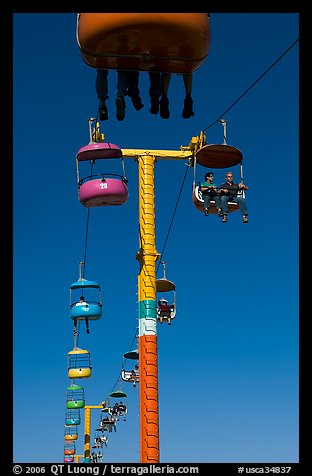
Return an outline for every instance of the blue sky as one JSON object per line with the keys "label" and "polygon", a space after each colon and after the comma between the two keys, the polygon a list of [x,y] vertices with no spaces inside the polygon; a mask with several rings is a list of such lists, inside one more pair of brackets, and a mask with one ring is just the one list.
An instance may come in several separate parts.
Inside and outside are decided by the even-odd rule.
{"label": "blue sky", "polygon": [[[299,46],[298,42],[224,117],[227,121],[227,143],[240,149],[243,155],[244,179],[249,188],[246,197],[249,214],[249,225],[242,225],[239,211],[231,214],[226,225],[216,216],[205,217],[192,204],[193,168],[188,172],[164,252],[168,279],[175,281],[177,292],[177,314],[171,326],[158,325],[160,456],[161,463],[298,462],[298,172],[299,167],[298,76]],[[79,278],[78,262],[84,259],[87,212],[77,198],[75,159],[77,151],[89,142],[87,118],[96,116],[95,71],[82,61],[76,41],[76,13],[19,13],[14,15],[13,65],[14,163],[13,246],[14,316],[14,462],[62,462],[66,388],[70,383],[67,374],[67,354],[73,347],[73,326],[69,313],[69,286]],[[184,95],[182,77],[173,75],[169,91],[171,117],[167,121],[149,113],[148,80],[146,72],[140,75],[140,88],[144,108],[137,113],[128,98],[125,121],[120,122],[115,119],[116,71],[109,72],[109,120],[100,126],[106,140],[124,148],[142,148],[178,150],[222,115],[299,36],[299,16],[295,13],[211,13],[211,43],[208,57],[193,77],[194,117],[188,120],[181,118]],[[103,317],[90,325],[90,336],[81,325],[79,346],[90,351],[93,367],[93,377],[82,381],[88,405],[99,405],[116,386],[124,352],[130,350],[137,326],[138,224],[138,164],[132,159],[125,159],[129,190],[129,201],[121,207],[98,207],[90,210],[85,278],[101,283],[103,298]],[[155,166],[156,243],[158,252],[162,252],[186,169],[185,161],[158,161]],[[103,454],[106,462],[139,462],[139,410],[138,389],[124,382],[123,389],[128,395],[128,419],[120,422]],[[218,122],[206,131],[208,143],[223,143],[223,127]],[[76,452],[83,453],[83,429],[81,424]],[[101,413],[92,410],[92,437]],[[226,170],[215,170],[215,182],[222,183]],[[202,180],[206,169],[198,165],[195,180]],[[294,191],[286,200],[285,188],[290,184]],[[21,429],[28,429],[21,445]],[[121,163],[111,165],[121,174]],[[239,176],[238,167],[232,169],[237,180]]]}

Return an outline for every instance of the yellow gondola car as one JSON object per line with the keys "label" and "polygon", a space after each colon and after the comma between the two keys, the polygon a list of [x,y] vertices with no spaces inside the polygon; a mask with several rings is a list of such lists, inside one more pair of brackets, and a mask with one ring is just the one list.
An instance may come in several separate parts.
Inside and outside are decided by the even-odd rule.
{"label": "yellow gondola car", "polygon": [[68,352],[68,376],[70,379],[81,378],[87,378],[91,377],[92,372],[92,368],[91,363],[90,354],[88,350],[78,348],[74,348],[72,351]]}

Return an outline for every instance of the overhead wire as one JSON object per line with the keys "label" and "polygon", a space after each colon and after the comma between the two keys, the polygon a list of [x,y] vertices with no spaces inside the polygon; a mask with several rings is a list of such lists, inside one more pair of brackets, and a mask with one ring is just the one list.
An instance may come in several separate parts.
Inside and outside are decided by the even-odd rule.
{"label": "overhead wire", "polygon": [[271,66],[264,71],[261,76],[244,91],[244,93],[239,96],[219,117],[203,130],[203,132],[204,132],[211,127],[216,123],[238,103],[255,85],[273,68],[299,41],[298,37],[274,62]]}
{"label": "overhead wire", "polygon": [[180,199],[184,185],[189,168],[189,166],[187,166],[182,182],[178,196],[174,210],[172,216],[168,230],[163,247],[162,251],[160,255],[158,265],[156,271],[157,272],[161,263],[162,259],[166,246],[169,236],[172,226],[173,222],[177,209]]}
{"label": "overhead wire", "polygon": [[85,275],[85,269],[87,258],[87,253],[88,235],[89,228],[90,214],[90,208],[88,208],[87,213],[86,229],[85,238],[84,252],[83,269],[83,278]]}
{"label": "overhead wire", "polygon": [[[90,214],[90,209],[88,206],[87,214],[86,229],[85,238],[84,255],[83,266],[83,270],[82,277],[86,276],[85,275],[85,269],[87,258],[87,253],[88,235],[89,228]],[[92,160],[90,174],[90,175],[92,179],[94,162]]]}

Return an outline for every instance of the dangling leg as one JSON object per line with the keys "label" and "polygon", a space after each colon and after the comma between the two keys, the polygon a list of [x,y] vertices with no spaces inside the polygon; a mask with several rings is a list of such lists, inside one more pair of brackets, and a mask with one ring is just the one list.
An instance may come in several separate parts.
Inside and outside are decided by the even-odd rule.
{"label": "dangling leg", "polygon": [[236,197],[235,196],[234,200],[237,204],[238,203],[242,216],[242,222],[244,223],[248,223],[248,210],[246,206],[244,198],[240,196]]}
{"label": "dangling leg", "polygon": [[149,79],[150,83],[149,92],[151,106],[150,109],[150,113],[153,114],[158,114],[159,108],[159,99],[161,95],[161,76],[159,72],[149,72]]}
{"label": "dangling leg", "polygon": [[169,73],[162,73],[161,76],[161,86],[162,96],[160,100],[160,116],[164,119],[166,119],[170,117],[169,104],[169,100],[167,96],[168,94],[168,90],[171,78],[171,74]]}
{"label": "dangling leg", "polygon": [[189,118],[194,115],[193,108],[193,100],[191,95],[192,91],[192,73],[187,73],[183,74],[183,79],[185,90],[184,109],[183,107],[182,113],[182,117],[185,118]]}
{"label": "dangling leg", "polygon": [[74,348],[78,347],[77,346],[77,338],[78,334],[77,325],[77,319],[74,319]]}
{"label": "dangling leg", "polygon": [[208,216],[209,214],[210,201],[210,197],[209,194],[203,194],[204,206],[205,216]]}
{"label": "dangling leg", "polygon": [[97,96],[100,100],[99,111],[99,116],[100,120],[107,120],[108,118],[108,112],[106,104],[106,99],[108,99],[108,70],[101,69],[97,69],[96,72],[96,90]]}
{"label": "dangling leg", "polygon": [[134,107],[137,111],[141,110],[144,106],[141,100],[139,88],[139,71],[129,71],[131,72],[127,72],[128,90],[128,96],[131,97],[131,100]]}
{"label": "dangling leg", "polygon": [[89,325],[89,320],[87,319],[85,320],[86,324],[86,333],[89,334],[90,334]]}
{"label": "dangling leg", "polygon": [[227,222],[228,206],[228,198],[226,195],[222,195],[220,199],[220,203],[222,210],[222,221],[223,223]]}
{"label": "dangling leg", "polygon": [[214,194],[215,205],[217,212],[218,216],[221,217],[222,217],[223,213],[222,215],[222,211],[221,204],[220,195],[216,194],[215,196]]}
{"label": "dangling leg", "polygon": [[116,101],[116,116],[117,120],[122,121],[124,120],[125,116],[125,111],[126,105],[124,97],[127,93],[127,72],[118,70],[117,73],[117,97],[115,103]]}

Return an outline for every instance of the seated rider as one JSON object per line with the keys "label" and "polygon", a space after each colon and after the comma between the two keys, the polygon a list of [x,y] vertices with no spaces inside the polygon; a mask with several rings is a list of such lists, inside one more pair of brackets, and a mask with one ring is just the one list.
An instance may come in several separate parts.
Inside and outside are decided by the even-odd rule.
{"label": "seated rider", "polygon": [[[80,296],[80,301],[76,303],[76,306],[83,306],[88,307],[88,304],[85,299],[84,296]],[[89,322],[88,318],[85,319],[86,327],[86,333],[90,334],[89,326]],[[76,328],[76,324],[75,322],[75,326]]]}
{"label": "seated rider", "polygon": [[126,410],[126,406],[120,401],[118,405],[118,411],[121,412],[125,412]]}
{"label": "seated rider", "polygon": [[171,310],[175,307],[172,305],[168,305],[168,301],[166,299],[162,298],[158,301],[158,307],[157,312],[160,317],[165,317],[170,318],[171,316]]}
{"label": "seated rider", "polygon": [[116,402],[113,407],[112,410],[112,415],[118,415],[118,403]]}
{"label": "seated rider", "polygon": [[223,223],[227,222],[228,208],[228,203],[229,201],[237,203],[239,207],[242,217],[242,223],[248,223],[248,210],[246,205],[245,200],[242,194],[237,192],[241,192],[244,190],[248,190],[248,186],[246,186],[243,182],[235,183],[232,172],[226,172],[226,182],[222,183],[219,188],[221,194],[220,203],[222,210],[222,215],[221,213]]}
{"label": "seated rider", "polygon": [[220,216],[221,211],[220,204],[220,200],[217,189],[217,185],[213,182],[213,176],[214,178],[213,172],[207,172],[205,175],[205,181],[201,183],[200,189],[201,189],[202,194],[204,202],[205,217],[209,215],[209,208],[211,203],[211,199],[215,201],[215,205],[219,215]]}

